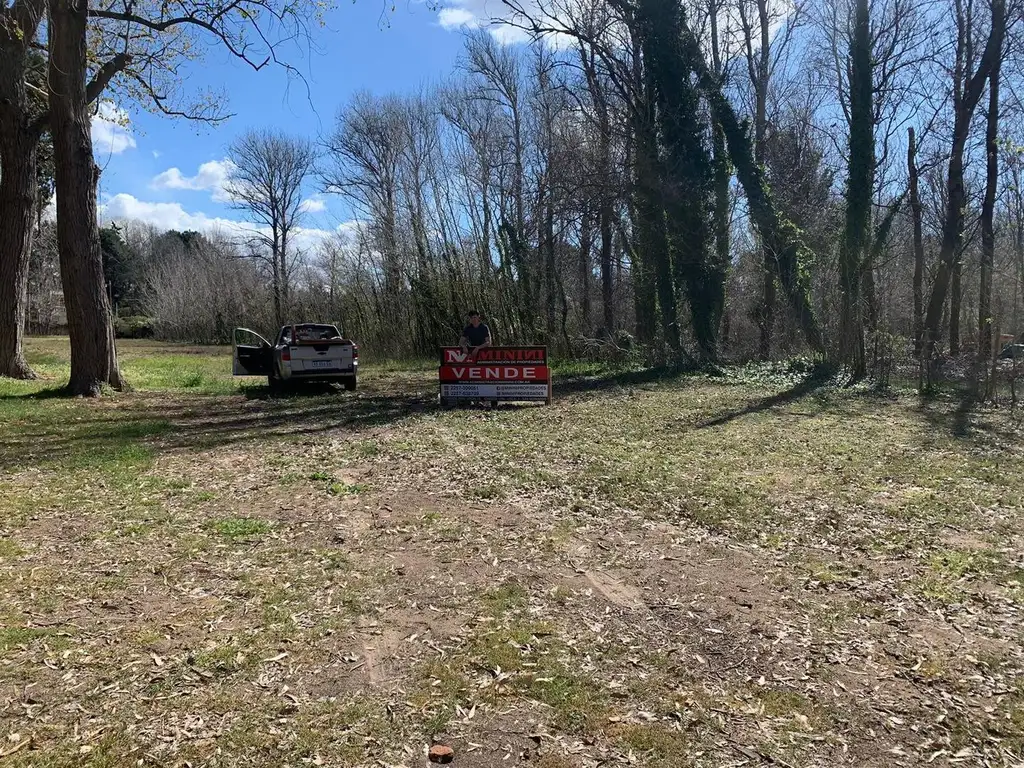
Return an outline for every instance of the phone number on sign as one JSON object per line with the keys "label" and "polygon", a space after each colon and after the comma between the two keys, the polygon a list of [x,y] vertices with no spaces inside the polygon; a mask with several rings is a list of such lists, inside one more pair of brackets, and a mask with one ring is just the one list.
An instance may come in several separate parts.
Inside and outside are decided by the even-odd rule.
{"label": "phone number on sign", "polygon": [[442,385],[441,397],[450,398],[507,399],[523,398],[528,399],[546,399],[548,395],[548,385]]}

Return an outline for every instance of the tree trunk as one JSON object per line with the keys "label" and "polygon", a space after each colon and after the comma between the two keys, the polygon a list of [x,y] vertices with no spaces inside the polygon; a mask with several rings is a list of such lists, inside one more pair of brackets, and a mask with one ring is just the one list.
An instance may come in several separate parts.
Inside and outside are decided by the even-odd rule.
{"label": "tree trunk", "polygon": [[24,0],[10,7],[5,3],[0,21],[0,300],[0,376],[25,379],[36,377],[23,356],[22,344],[25,322],[30,257],[33,231],[33,217],[37,190],[36,165],[41,126],[34,124],[27,83],[29,44],[35,40],[37,28],[45,11],[45,0]]}
{"label": "tree trunk", "polygon": [[[639,185],[637,205],[638,223],[641,234],[637,249],[649,272],[643,279],[654,286],[657,297],[657,306],[660,311],[663,338],[670,349],[679,350],[681,345],[669,247],[668,232],[664,209],[661,204],[656,160],[648,156],[640,173],[643,180]],[[652,315],[654,307],[650,306]]]}
{"label": "tree trunk", "polygon": [[[924,325],[924,350],[928,358],[932,356],[939,336],[943,313],[951,281],[959,282],[959,277],[966,202],[964,182],[964,153],[974,112],[981,97],[986,83],[997,59],[1001,57],[1005,26],[1005,0],[992,0],[992,28],[976,72],[967,82],[966,88],[961,88],[959,71],[966,55],[958,50],[957,80],[954,84],[954,130],[947,177],[947,201],[943,224],[943,236],[938,267],[927,308]],[[951,332],[954,323],[959,324],[959,299],[955,297],[956,307],[951,307]],[[960,37],[969,38],[972,30],[964,30]],[[951,352],[955,341],[951,338]]]}
{"label": "tree trunk", "polygon": [[914,275],[913,282],[915,356],[919,358],[922,352],[924,311],[924,280],[925,258],[923,239],[923,216],[919,190],[919,174],[916,161],[917,148],[915,130],[909,127],[908,156],[909,191],[913,226]]}
{"label": "tree trunk", "polygon": [[642,117],[636,121],[636,180],[635,185],[637,221],[642,233],[639,239],[638,251],[651,270],[651,278],[656,288],[663,338],[670,349],[677,351],[681,349],[681,343],[669,237],[664,204],[664,178],[661,165],[655,121],[655,93],[650,77],[644,79],[645,99]]}
{"label": "tree trunk", "polygon": [[953,266],[952,271],[949,292],[950,299],[949,304],[949,351],[951,356],[955,357],[960,354],[960,341],[961,309],[963,293],[962,278],[963,254],[959,253]]}
{"label": "tree trunk", "polygon": [[[649,103],[654,106],[664,156],[658,161],[662,206],[668,218],[671,278],[668,283],[675,286],[677,296],[686,295],[694,334],[703,361],[716,361],[721,304],[724,298],[724,271],[718,267],[713,243],[711,204],[714,192],[714,166],[708,151],[706,121],[702,119],[700,94],[693,81],[692,50],[682,44],[683,11],[678,2],[668,3],[663,0],[642,0],[638,12]],[[659,287],[665,326],[668,296],[666,287]]]}
{"label": "tree trunk", "polygon": [[869,340],[874,337],[877,332],[879,323],[879,307],[877,294],[875,270],[873,264],[869,264],[864,268],[861,289],[863,308],[863,319]]}
{"label": "tree trunk", "polygon": [[541,241],[544,255],[544,263],[546,310],[546,328],[549,341],[553,338],[556,330],[556,302],[558,301],[556,251],[554,217],[554,201],[553,190],[549,187],[545,193],[543,236]]}
{"label": "tree trunk", "polygon": [[592,215],[589,210],[585,210],[582,217],[580,231],[579,270],[581,285],[581,313],[582,333],[587,337],[591,332],[592,316],[591,293],[590,289],[592,277],[591,251],[593,234],[592,229]]}
{"label": "tree trunk", "polygon": [[[754,124],[754,155],[756,164],[763,168],[767,130],[767,100],[770,72],[770,22],[766,0],[758,0],[757,5],[760,39],[756,64],[749,57],[753,55],[753,47],[748,44],[748,64],[755,97]],[[777,298],[774,253],[762,244],[764,271],[758,324],[759,330],[759,357],[763,362],[770,359]]]}
{"label": "tree trunk", "polygon": [[603,315],[603,323],[607,334],[612,335],[615,329],[613,257],[613,230],[612,221],[614,214],[609,191],[602,191],[603,197],[599,214],[600,237],[601,241],[600,263]]}
{"label": "tree trunk", "polygon": [[854,33],[851,39],[849,169],[846,196],[846,219],[843,243],[840,249],[840,285],[841,301],[839,359],[849,370],[855,380],[867,373],[864,337],[864,316],[860,289],[870,269],[869,252],[871,233],[871,207],[875,166],[874,141],[873,79],[869,0],[856,0]]}
{"label": "tree trunk", "polygon": [[810,284],[806,266],[812,255],[802,239],[799,229],[783,216],[773,201],[762,169],[756,162],[750,137],[738,119],[732,106],[725,97],[718,82],[703,59],[699,42],[684,21],[682,37],[715,121],[721,125],[726,137],[727,145],[737,176],[746,193],[751,217],[765,246],[773,256],[770,261],[808,345],[815,353],[823,353],[825,349],[823,337],[810,300]]}
{"label": "tree trunk", "polygon": [[38,140],[33,131],[15,117],[4,113],[4,118],[0,125],[0,216],[0,376],[24,379],[36,378],[23,355],[22,344],[27,303],[29,264],[33,232],[33,216],[37,186],[36,171],[36,147]]}
{"label": "tree trunk", "polygon": [[123,384],[117,362],[112,321],[105,287],[97,215],[96,189],[99,173],[93,157],[90,116],[86,91],[87,63],[87,3],[81,0],[50,0],[49,61],[50,124],[53,137],[57,202],[57,231],[62,279],[71,345],[71,376],[68,389],[72,394],[97,396],[105,384],[121,390]]}
{"label": "tree trunk", "polygon": [[980,275],[978,352],[978,362],[986,361],[993,355],[992,314],[991,307],[995,244],[994,227],[994,217],[999,171],[998,158],[999,92],[1001,69],[1001,57],[993,66],[990,76],[990,88],[986,138],[987,165],[986,174],[986,186],[981,219],[982,248]]}
{"label": "tree trunk", "polygon": [[[654,343],[656,336],[657,295],[653,254],[655,249],[661,247],[667,248],[667,235],[649,220],[650,201],[648,188],[652,183],[651,149],[653,140],[653,117],[651,108],[646,104],[640,104],[632,111],[630,141],[627,145],[627,152],[633,161],[627,164],[634,172],[629,204],[631,219],[634,223],[630,244],[631,269],[634,292],[634,309],[637,339],[644,344]],[[639,93],[643,93],[644,83],[640,46],[635,28],[630,27],[630,35],[634,54],[632,64],[632,83]]]}
{"label": "tree trunk", "polygon": [[613,255],[613,225],[614,209],[613,166],[611,148],[612,130],[608,107],[604,91],[597,78],[595,69],[589,66],[587,73],[599,119],[599,157],[601,178],[600,203],[598,214],[600,235],[600,268],[603,317],[603,324],[606,332],[610,337],[615,331]]}
{"label": "tree trunk", "polygon": [[776,276],[778,269],[774,263],[774,255],[767,249],[763,249],[763,259],[762,292],[756,318],[759,332],[758,358],[763,361],[768,361],[771,356],[771,344],[774,325],[777,288]]}
{"label": "tree trunk", "polygon": [[282,280],[280,262],[278,254],[279,253],[278,236],[275,226],[272,232],[271,255],[272,287],[275,323],[277,327],[273,330],[277,331],[285,325],[283,300],[282,291]]}
{"label": "tree trunk", "polygon": [[769,261],[788,300],[795,318],[810,348],[816,353],[824,353],[824,342],[810,299],[810,285],[805,266],[811,255],[797,228],[783,216],[774,203],[762,170],[754,161],[750,139],[741,126],[731,106],[713,81],[708,82],[702,73],[702,85],[717,119],[722,124],[737,175],[746,193],[752,219],[771,257]]}
{"label": "tree trunk", "polygon": [[281,228],[279,255],[281,287],[281,307],[283,315],[290,316],[290,294],[287,243],[288,239],[286,227]]}
{"label": "tree trunk", "polygon": [[729,269],[731,265],[730,242],[730,199],[729,188],[731,177],[731,170],[724,132],[719,124],[715,123],[712,127],[714,178],[714,253],[711,257],[713,268],[721,271],[721,282],[716,284],[716,288],[720,288],[716,293],[712,320],[716,328],[720,326],[725,310],[726,287]]}

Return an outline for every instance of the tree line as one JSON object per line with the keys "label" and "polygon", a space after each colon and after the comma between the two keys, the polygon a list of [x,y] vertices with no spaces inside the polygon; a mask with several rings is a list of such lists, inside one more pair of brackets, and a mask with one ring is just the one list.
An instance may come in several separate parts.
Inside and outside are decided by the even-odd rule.
{"label": "tree line", "polygon": [[[458,332],[466,308],[484,309],[502,343],[546,343],[569,355],[644,349],[655,359],[711,364],[730,358],[768,358],[801,350],[828,357],[859,378],[883,355],[917,355],[930,369],[948,355],[988,361],[1006,336],[1020,335],[1024,280],[1024,115],[1013,83],[1020,77],[1022,4],[1016,0],[547,0],[526,4],[505,0],[506,22],[528,41],[505,46],[485,30],[470,32],[456,71],[440,85],[400,94],[358,94],[340,108],[332,131],[316,139],[254,129],[230,145],[228,197],[254,226],[247,237],[191,237],[171,258],[151,258],[159,236],[136,246],[144,272],[137,311],[154,316],[156,333],[180,339],[223,340],[224,329],[248,321],[268,328],[293,319],[330,319],[383,355],[427,354]],[[305,193],[312,188],[344,199],[352,221],[315,245],[302,241]],[[184,296],[200,289],[211,296],[192,320]]]}

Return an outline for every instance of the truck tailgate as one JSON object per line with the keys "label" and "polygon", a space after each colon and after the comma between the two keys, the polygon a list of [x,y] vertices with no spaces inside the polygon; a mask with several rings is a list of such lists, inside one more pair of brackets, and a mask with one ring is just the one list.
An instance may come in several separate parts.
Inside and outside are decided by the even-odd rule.
{"label": "truck tailgate", "polygon": [[354,345],[350,340],[307,342],[290,345],[291,371],[293,375],[303,375],[341,373],[353,373],[355,369]]}

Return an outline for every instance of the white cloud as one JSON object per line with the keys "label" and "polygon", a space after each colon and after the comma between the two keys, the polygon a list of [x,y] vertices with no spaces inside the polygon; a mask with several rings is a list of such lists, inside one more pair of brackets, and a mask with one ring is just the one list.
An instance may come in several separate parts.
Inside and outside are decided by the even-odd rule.
{"label": "white cloud", "polygon": [[[501,19],[509,19],[511,9],[501,0],[449,0],[438,12],[438,20],[441,27],[447,30],[457,30],[465,28],[487,27],[496,40],[505,45],[526,42],[530,36],[523,30],[499,23]],[[536,6],[531,0],[523,0],[523,7],[528,10]]]}
{"label": "white cloud", "polygon": [[128,113],[109,101],[100,102],[96,115],[91,118],[91,135],[94,147],[94,154],[99,156],[120,154],[136,147],[136,142],[131,130]]}
{"label": "white cloud", "polygon": [[200,165],[196,175],[189,177],[184,175],[177,167],[173,167],[157,175],[151,182],[151,186],[156,189],[190,190],[195,191],[209,191],[214,202],[229,202],[231,197],[227,190],[228,178],[233,167],[230,160],[224,159],[206,162]]}
{"label": "white cloud", "polygon": [[152,150],[152,155],[154,159],[158,159],[161,157],[162,153],[158,150]]}
{"label": "white cloud", "polygon": [[326,203],[320,196],[315,196],[301,201],[299,208],[300,212],[305,213],[320,213],[326,210]]}
{"label": "white cloud", "polygon": [[474,28],[480,26],[480,21],[474,13],[466,8],[446,7],[439,10],[439,23],[444,29],[449,30],[465,27]]}
{"label": "white cloud", "polygon": [[[264,230],[247,222],[222,217],[210,216],[202,212],[189,212],[178,202],[152,202],[140,200],[129,194],[121,193],[108,199],[100,208],[100,219],[104,221],[134,220],[150,224],[159,230],[197,231],[208,234],[218,233],[243,241]],[[332,230],[313,228],[297,228],[292,235],[292,241],[299,250],[311,250],[325,239],[335,234]]]}
{"label": "white cloud", "polygon": [[[490,25],[489,30],[490,34],[502,45],[512,45],[529,42],[530,38],[530,34],[526,31],[520,28],[506,25]],[[550,35],[545,39],[551,39]]]}

